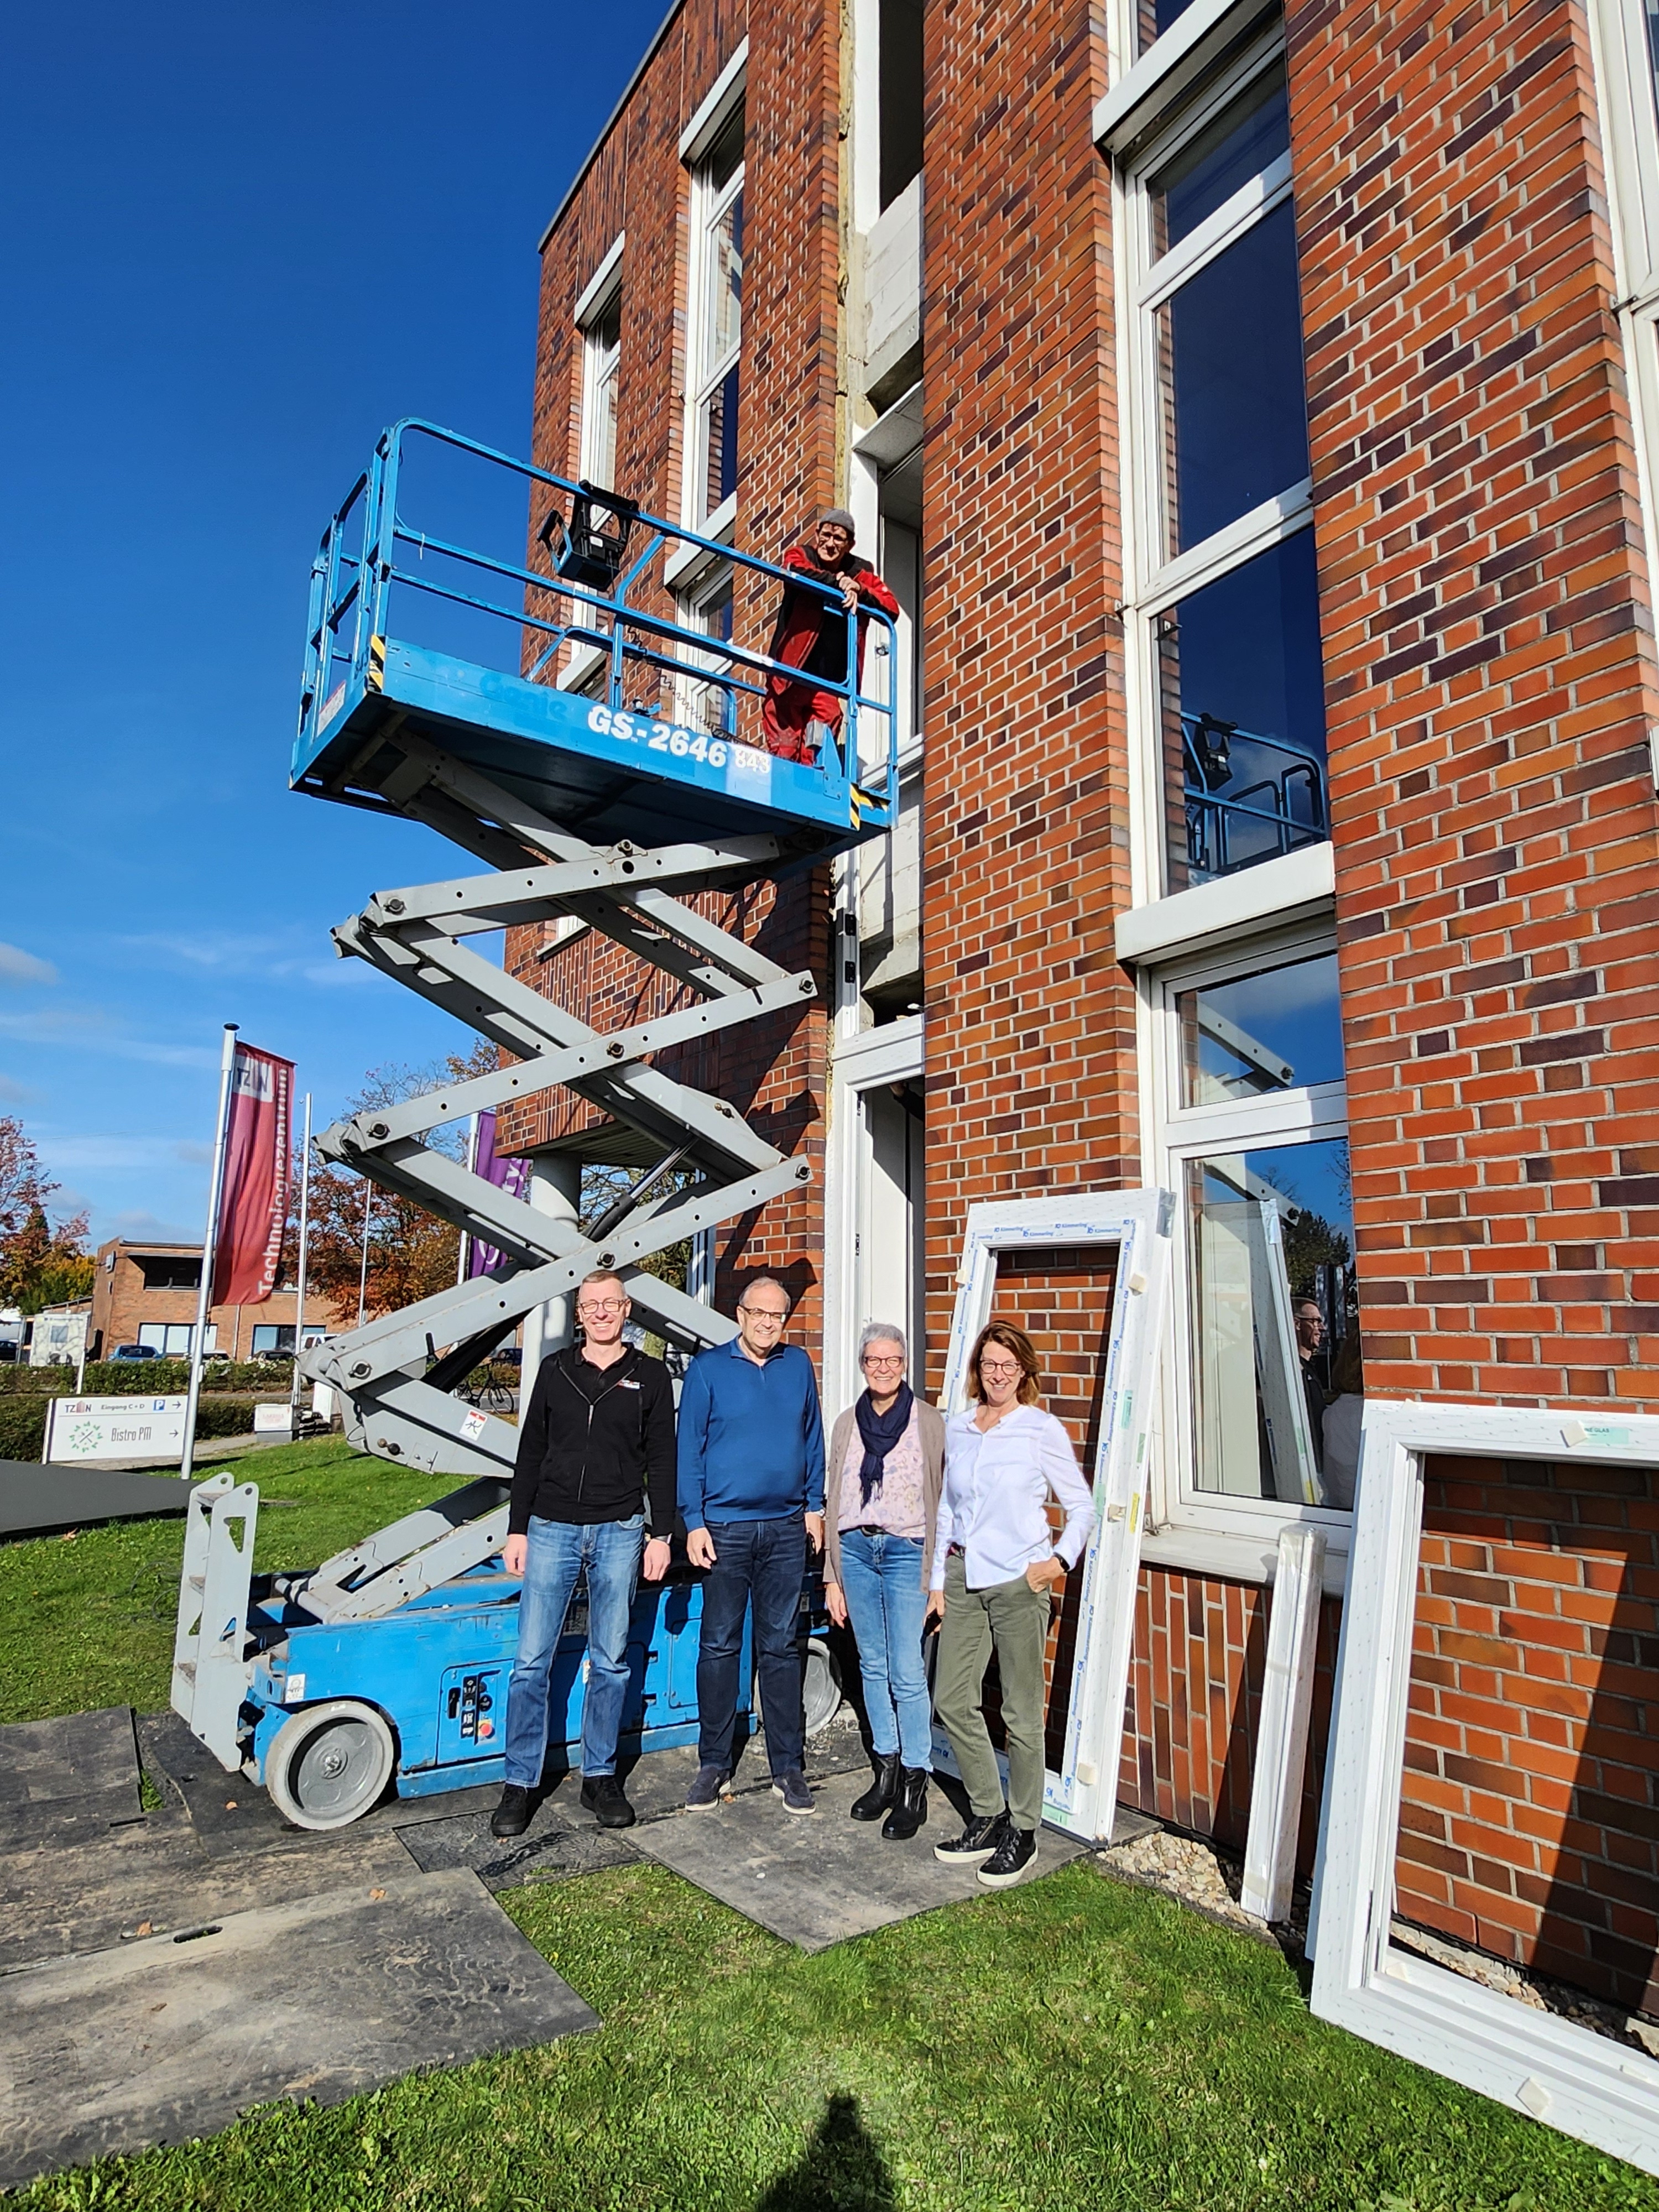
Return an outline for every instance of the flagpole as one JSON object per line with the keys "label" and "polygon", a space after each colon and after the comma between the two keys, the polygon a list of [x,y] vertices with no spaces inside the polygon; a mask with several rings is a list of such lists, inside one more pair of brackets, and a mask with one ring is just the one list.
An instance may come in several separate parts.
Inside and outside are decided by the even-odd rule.
{"label": "flagpole", "polygon": [[189,1480],[193,1473],[193,1446],[218,1231],[218,1215],[222,1190],[231,1085],[238,1024],[228,1024],[224,1026],[217,1118],[195,1328],[193,1331],[180,1466],[181,1479]]}
{"label": "flagpole", "polygon": [[[462,1231],[458,1237],[458,1286],[468,1280],[471,1253],[471,1239],[468,1232]],[[466,1164],[469,1173],[477,1174],[481,1115],[476,1112],[471,1118],[471,1125],[467,1145]]]}
{"label": "flagpole", "polygon": [[366,1291],[369,1251],[369,1237],[374,1187],[365,1176],[365,1206],[363,1220],[362,1259],[360,1269],[360,1287],[356,1327],[361,1329],[364,1324],[366,1308]]}
{"label": "flagpole", "polygon": [[295,1312],[290,1387],[290,1437],[296,1428],[301,1375],[299,1362],[303,1331],[307,1275],[309,1154],[312,1138],[312,1093],[304,1097],[304,1118],[296,1273]]}

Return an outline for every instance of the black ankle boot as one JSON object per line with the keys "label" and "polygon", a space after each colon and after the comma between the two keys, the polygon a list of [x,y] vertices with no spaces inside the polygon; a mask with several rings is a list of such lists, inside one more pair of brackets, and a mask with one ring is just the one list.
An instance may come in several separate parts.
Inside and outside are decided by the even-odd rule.
{"label": "black ankle boot", "polygon": [[855,1801],[850,1808],[850,1815],[854,1820],[871,1821],[879,1819],[895,1802],[897,1794],[901,1768],[900,1755],[896,1753],[878,1757],[874,1762],[874,1778],[871,1788]]}
{"label": "black ankle boot", "polygon": [[885,1839],[908,1840],[914,1836],[927,1820],[927,1796],[930,1770],[902,1768],[900,1791],[880,1832]]}

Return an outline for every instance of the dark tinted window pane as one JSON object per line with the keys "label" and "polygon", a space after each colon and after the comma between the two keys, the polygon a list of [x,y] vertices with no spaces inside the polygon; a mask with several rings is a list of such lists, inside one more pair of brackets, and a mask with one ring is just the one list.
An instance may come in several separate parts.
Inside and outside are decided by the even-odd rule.
{"label": "dark tinted window pane", "polygon": [[707,158],[707,170],[711,187],[717,191],[725,186],[744,158],[745,114],[744,106],[740,105],[723,126]]}
{"label": "dark tinted window pane", "polygon": [[1352,1506],[1364,1377],[1359,1358],[1348,1151],[1343,1140],[1219,1154],[1188,1164],[1187,1195],[1196,1488],[1213,1493],[1347,1508]]}
{"label": "dark tinted window pane", "polygon": [[1155,218],[1158,225],[1157,252],[1164,252],[1289,149],[1288,109],[1284,74],[1280,67],[1255,80],[1244,94],[1183,149],[1153,180]]}
{"label": "dark tinted window pane", "polygon": [[878,30],[878,196],[884,211],[921,170],[923,146],[923,68],[922,0],[880,0]]}
{"label": "dark tinted window pane", "polygon": [[1173,400],[1172,550],[1183,550],[1309,474],[1304,366],[1292,210],[1287,201],[1190,278],[1163,309],[1163,339]]}
{"label": "dark tinted window pane", "polygon": [[1169,886],[1173,891],[1322,840],[1328,835],[1324,789],[1325,727],[1313,535],[1304,529],[1181,602],[1160,624],[1160,666],[1167,764]]}
{"label": "dark tinted window pane", "polygon": [[1259,1097],[1340,1079],[1343,1071],[1336,957],[1331,954],[1179,994],[1176,1003],[1182,1037],[1183,1104],[1200,1106]]}

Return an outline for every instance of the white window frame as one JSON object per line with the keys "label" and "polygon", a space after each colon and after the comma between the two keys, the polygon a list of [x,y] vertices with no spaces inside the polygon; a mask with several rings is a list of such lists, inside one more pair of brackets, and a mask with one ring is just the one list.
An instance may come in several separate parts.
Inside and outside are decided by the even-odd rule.
{"label": "white window frame", "polygon": [[1401,1790],[1422,1513],[1422,1460],[1429,1453],[1659,1466],[1659,1418],[1631,1416],[1603,1421],[1563,1409],[1525,1410],[1370,1400],[1364,1409],[1352,1561],[1341,1627],[1331,1748],[1323,1794],[1310,1951],[1315,1960],[1310,2006],[1315,2014],[1646,2171],[1659,2174],[1659,2063],[1568,2020],[1527,2007],[1391,1942],[1391,1901]]}
{"label": "white window frame", "polygon": [[1164,397],[1159,357],[1158,311],[1181,285],[1292,196],[1289,155],[1250,180],[1165,255],[1154,260],[1151,177],[1257,78],[1283,60],[1283,27],[1276,20],[1206,87],[1115,168],[1115,234],[1124,246],[1117,258],[1121,420],[1125,665],[1130,746],[1132,902],[1139,907],[1167,895],[1165,757],[1156,624],[1183,599],[1312,525],[1311,481],[1304,477],[1180,554],[1169,554],[1165,507]]}
{"label": "white window frame", "polygon": [[[863,1092],[923,1078],[925,1072],[925,1017],[918,1014],[836,1040],[830,1073],[830,1107],[824,1166],[824,1319],[821,1366],[825,1404],[835,1412],[853,1402],[864,1383],[857,1364],[856,1334],[866,1316],[857,1312],[857,1244],[861,1174],[869,1148],[861,1108]],[[921,1387],[920,1344],[914,1344],[912,1383]]]}
{"label": "white window frame", "polygon": [[[1093,1491],[1096,1519],[1085,1552],[1062,1766],[1045,1774],[1043,1819],[1049,1825],[1091,1840],[1109,1836],[1114,1824],[1144,1520],[1152,1404],[1170,1277],[1171,1194],[1144,1188],[1102,1192],[1072,1192],[1038,1200],[981,1203],[969,1209],[941,1402],[947,1413],[965,1407],[968,1356],[993,1307],[1000,1252],[1095,1244],[1117,1252],[1104,1390],[1095,1465],[1085,1473]],[[934,1763],[955,1769],[947,1739],[935,1729]]]}
{"label": "white window frame", "polygon": [[607,394],[612,402],[620,364],[620,329],[614,342],[607,343],[603,334],[605,324],[620,311],[621,292],[620,240],[605,259],[609,280],[597,295],[584,299],[585,312],[577,318],[582,345],[582,374],[578,476],[606,490],[615,490],[615,440],[608,460],[602,452],[601,426]]}
{"label": "white window frame", "polygon": [[1141,975],[1142,1126],[1153,1133],[1149,1162],[1159,1182],[1176,1194],[1172,1255],[1176,1286],[1169,1328],[1172,1355],[1163,1369],[1146,1550],[1158,1562],[1262,1583],[1273,1579],[1279,1534],[1286,1527],[1306,1525],[1322,1529],[1326,1538],[1325,1587],[1340,1590],[1346,1570],[1352,1516],[1346,1509],[1234,1497],[1196,1489],[1192,1376],[1195,1371],[1185,1170],[1188,1162],[1215,1153],[1349,1139],[1346,1084],[1336,1080],[1250,1099],[1189,1107],[1183,1105],[1177,994],[1335,952],[1334,921],[1328,918],[1255,934],[1225,947],[1216,944]]}
{"label": "white window frame", "polygon": [[708,160],[727,124],[745,99],[746,40],[713,89],[682,141],[682,158],[690,168],[690,220],[686,325],[684,426],[681,512],[684,525],[713,538],[728,533],[736,518],[736,490],[710,511],[702,507],[708,472],[708,405],[742,353],[741,313],[738,343],[707,372],[701,366],[705,346],[710,240],[716,225],[744,189],[747,162],[740,158],[726,183],[716,190],[712,185]]}
{"label": "white window frame", "polygon": [[[708,610],[723,586],[731,586],[735,602],[735,569],[732,562],[702,554],[702,549],[691,549],[701,555],[688,579],[679,582],[676,593],[677,618],[683,630],[703,630]],[[675,677],[675,713],[681,725],[694,731],[708,728],[702,715],[704,687],[689,674]],[[705,665],[714,673],[725,674],[733,664],[718,651],[697,656],[685,666]],[[708,734],[726,736],[732,734],[722,728]],[[741,700],[742,694],[725,694],[726,697]]]}
{"label": "white window frame", "polygon": [[1659,93],[1650,57],[1644,0],[1589,0],[1597,100],[1603,130],[1618,298],[1616,307],[1626,353],[1650,590],[1659,599]]}

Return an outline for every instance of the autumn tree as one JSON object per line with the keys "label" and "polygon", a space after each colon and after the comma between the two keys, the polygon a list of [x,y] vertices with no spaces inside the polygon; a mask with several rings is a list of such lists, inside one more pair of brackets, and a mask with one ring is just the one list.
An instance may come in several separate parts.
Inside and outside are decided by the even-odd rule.
{"label": "autumn tree", "polygon": [[94,1259],[84,1250],[88,1225],[85,1212],[54,1219],[51,1202],[61,1187],[45,1175],[34,1145],[18,1116],[0,1116],[0,1304],[14,1305],[25,1314],[90,1296],[94,1275]]}

